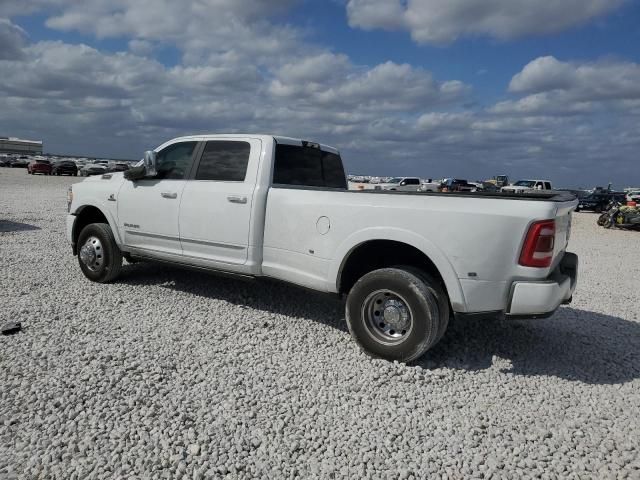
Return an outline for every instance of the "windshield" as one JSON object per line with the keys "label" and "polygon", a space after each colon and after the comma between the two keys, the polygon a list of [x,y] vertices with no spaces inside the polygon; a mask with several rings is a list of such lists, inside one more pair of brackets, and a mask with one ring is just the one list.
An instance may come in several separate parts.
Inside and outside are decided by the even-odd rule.
{"label": "windshield", "polygon": [[400,177],[396,177],[391,179],[386,183],[389,183],[396,184],[401,182],[402,180],[402,178]]}
{"label": "windshield", "polygon": [[535,183],[535,181],[526,180],[522,180],[515,183],[514,186],[520,186],[530,188],[534,187]]}

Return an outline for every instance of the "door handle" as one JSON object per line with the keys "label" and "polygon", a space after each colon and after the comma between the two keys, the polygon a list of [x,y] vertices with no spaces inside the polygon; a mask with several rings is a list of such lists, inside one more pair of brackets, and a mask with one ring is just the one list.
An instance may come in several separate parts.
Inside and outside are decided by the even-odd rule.
{"label": "door handle", "polygon": [[245,204],[247,203],[247,197],[245,196],[238,196],[232,195],[227,197],[227,200],[232,203]]}
{"label": "door handle", "polygon": [[164,198],[172,199],[176,199],[177,197],[177,193],[175,192],[161,192],[161,196]]}

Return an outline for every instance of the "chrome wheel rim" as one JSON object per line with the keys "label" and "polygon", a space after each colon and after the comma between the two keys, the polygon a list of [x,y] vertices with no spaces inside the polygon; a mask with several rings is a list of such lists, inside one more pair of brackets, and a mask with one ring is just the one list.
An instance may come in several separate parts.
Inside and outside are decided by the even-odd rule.
{"label": "chrome wheel rim", "polygon": [[85,243],[81,248],[79,253],[79,257],[83,264],[91,271],[96,271],[100,269],[104,262],[104,254],[103,247],[100,240],[96,236],[92,236],[87,239]]}
{"label": "chrome wheel rim", "polygon": [[411,332],[413,326],[413,322],[411,310],[405,299],[395,292],[388,290],[377,290],[367,296],[363,303],[362,314],[366,328],[371,337],[380,343],[387,344],[395,344],[400,343],[406,339]]}

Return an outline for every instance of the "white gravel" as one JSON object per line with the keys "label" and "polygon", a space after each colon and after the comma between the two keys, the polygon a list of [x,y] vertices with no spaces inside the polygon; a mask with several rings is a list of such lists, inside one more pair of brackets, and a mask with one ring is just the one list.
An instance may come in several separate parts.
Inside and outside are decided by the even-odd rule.
{"label": "white gravel", "polygon": [[24,170],[0,169],[0,323],[15,319],[24,323],[23,333],[0,337],[0,478],[345,478],[640,478],[640,233],[605,230],[596,226],[593,213],[576,213],[571,248],[581,256],[580,284],[573,303],[548,320],[454,322],[442,343],[414,366],[369,359],[359,351],[345,329],[341,301],[275,283],[249,283],[147,264],[127,265],[118,284],[96,285],[83,278],[64,236],[67,185],[79,179],[27,175]]}

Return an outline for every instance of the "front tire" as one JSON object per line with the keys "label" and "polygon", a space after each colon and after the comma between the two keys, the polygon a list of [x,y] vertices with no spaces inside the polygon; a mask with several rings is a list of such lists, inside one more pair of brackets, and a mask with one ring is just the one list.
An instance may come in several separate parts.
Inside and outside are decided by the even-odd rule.
{"label": "front tire", "polygon": [[407,362],[417,359],[421,356],[438,341],[441,328],[441,314],[445,312],[448,317],[448,310],[441,313],[440,306],[444,300],[437,298],[440,292],[427,284],[429,278],[401,268],[384,268],[370,272],[358,280],[348,295],[346,306],[346,320],[351,335],[364,352],[374,357]]}
{"label": "front tire", "polygon": [[78,238],[78,259],[80,267],[83,273],[89,280],[100,283],[107,283],[115,280],[120,273],[122,266],[122,254],[115,241],[112,230],[108,224],[100,223],[92,223],[83,228]]}

